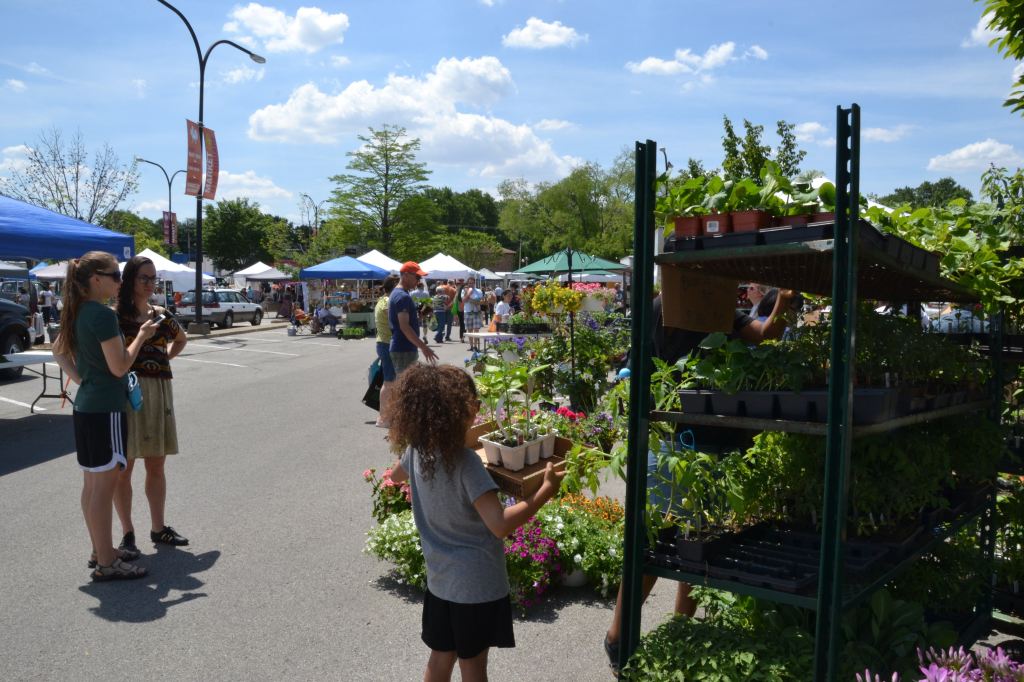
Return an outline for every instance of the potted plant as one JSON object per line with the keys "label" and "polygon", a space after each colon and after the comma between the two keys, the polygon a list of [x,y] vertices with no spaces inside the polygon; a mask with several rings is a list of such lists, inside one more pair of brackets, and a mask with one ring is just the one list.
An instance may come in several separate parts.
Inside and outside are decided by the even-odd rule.
{"label": "potted plant", "polygon": [[705,195],[705,179],[701,177],[695,177],[670,186],[667,193],[657,200],[655,211],[659,217],[672,222],[676,237],[697,237],[702,233],[702,225],[701,216],[705,210],[702,205]]}
{"label": "potted plant", "polygon": [[[501,355],[495,353],[487,356],[485,370],[477,379],[478,393],[486,411],[498,428],[480,438],[488,463],[500,465],[512,471],[519,471],[526,465],[527,447],[531,445],[531,426],[532,396],[536,382],[535,375],[546,369],[545,365],[529,367],[520,362],[509,362]],[[517,413],[517,401],[523,406],[523,412]]]}
{"label": "potted plant", "polygon": [[714,176],[707,181],[704,200],[701,205],[705,213],[702,217],[702,234],[710,236],[728,233],[732,231],[731,218],[724,208],[732,191],[734,182],[730,180],[724,180],[720,177]]}
{"label": "potted plant", "polygon": [[782,202],[775,195],[783,188],[779,178],[777,165],[767,162],[760,172],[761,183],[760,187],[753,179],[747,178],[733,184],[726,206],[730,212],[733,232],[747,232],[756,231],[770,226],[772,213],[777,213]]}

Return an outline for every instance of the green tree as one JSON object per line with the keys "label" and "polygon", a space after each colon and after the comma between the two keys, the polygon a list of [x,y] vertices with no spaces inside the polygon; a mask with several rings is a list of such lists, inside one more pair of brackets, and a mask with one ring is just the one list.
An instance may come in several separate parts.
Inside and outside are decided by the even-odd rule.
{"label": "green tree", "polygon": [[785,121],[778,121],[776,130],[780,140],[773,156],[771,147],[762,141],[764,129],[763,125],[756,125],[744,118],[744,137],[739,138],[729,117],[723,115],[723,153],[722,172],[727,179],[737,180],[748,177],[760,184],[760,172],[766,161],[771,160],[778,164],[787,177],[793,177],[799,173],[799,165],[807,153],[799,149],[793,130],[795,126]]}
{"label": "green tree", "polygon": [[441,209],[423,193],[407,197],[395,208],[395,223],[401,226],[393,243],[393,251],[387,254],[399,261],[412,260],[421,260],[434,255],[440,250],[439,241],[447,232],[440,222]]}
{"label": "green tree", "polygon": [[[988,28],[1000,34],[990,42],[1004,58],[1020,61],[1024,60],[1024,5],[1018,0],[975,0],[984,2],[983,16],[990,16]],[[1003,104],[1015,112],[1024,110],[1024,70],[1018,75],[1011,92]]]}
{"label": "green tree", "polygon": [[477,269],[484,267],[493,268],[500,259],[503,247],[495,236],[482,231],[464,229],[459,232],[446,235],[440,240],[439,250],[453,257],[472,268]]}
{"label": "green tree", "polygon": [[296,226],[286,219],[279,216],[268,216],[269,220],[263,240],[263,246],[273,260],[290,259],[301,260],[301,256],[309,251],[312,230],[307,226]]}
{"label": "green tree", "polygon": [[972,193],[966,188],[960,185],[951,177],[945,177],[933,182],[926,181],[914,188],[908,187],[897,188],[890,194],[878,197],[878,202],[890,207],[909,205],[914,208],[935,207],[944,207],[951,201],[955,199],[964,199],[969,206],[973,201]]}
{"label": "green tree", "polygon": [[258,204],[246,198],[233,199],[205,205],[203,228],[204,250],[218,268],[229,270],[241,269],[259,260],[271,260],[271,255],[264,246],[268,231],[273,222],[273,218],[261,212]]}
{"label": "green tree", "polygon": [[435,204],[438,209],[437,220],[450,231],[466,226],[475,227],[485,226],[494,227],[498,226],[498,207],[493,197],[489,194],[477,189],[472,189],[462,193],[455,192],[448,187],[436,188],[431,187],[423,190],[422,195]]}
{"label": "green tree", "polygon": [[330,200],[334,207],[335,216],[344,222],[346,231],[353,242],[377,248],[386,253],[391,253],[401,227],[397,222],[395,212],[400,202],[422,191],[429,174],[425,164],[416,162],[415,156],[420,147],[420,139],[405,140],[407,130],[403,127],[385,124],[380,130],[371,127],[369,136],[357,136],[363,144],[360,148],[347,154],[350,159],[347,169],[354,173],[334,175],[329,179],[337,185]]}
{"label": "green tree", "polygon": [[163,241],[163,234],[162,219],[153,221],[141,217],[129,211],[121,210],[115,210],[106,214],[100,219],[99,224],[109,229],[126,234],[132,234],[135,238],[135,249],[137,253],[148,248],[164,256],[168,256],[168,250]]}

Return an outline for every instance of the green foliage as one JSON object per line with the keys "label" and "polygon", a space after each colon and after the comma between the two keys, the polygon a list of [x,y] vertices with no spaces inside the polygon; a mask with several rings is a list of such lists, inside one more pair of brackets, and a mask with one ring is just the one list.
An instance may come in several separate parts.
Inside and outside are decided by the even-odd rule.
{"label": "green foliage", "polygon": [[[1017,61],[1024,60],[1024,8],[1018,0],[975,0],[984,2],[983,16],[987,15],[991,17],[987,27],[1000,34],[989,43],[1005,58]],[[1013,112],[1024,110],[1024,72],[1018,77],[1008,98],[1004,101],[1004,106],[1010,107]]]}
{"label": "green foliage", "polygon": [[933,182],[925,181],[915,188],[907,187],[898,188],[890,194],[878,197],[877,201],[887,206],[900,206],[907,205],[913,208],[936,207],[944,207],[955,199],[963,199],[968,206],[974,200],[970,190],[961,186],[952,177],[945,177]]}
{"label": "green foliage", "polygon": [[471,189],[465,192],[455,192],[448,187],[435,188],[430,186],[422,191],[422,196],[433,203],[438,208],[437,221],[451,232],[455,232],[464,227],[479,227],[484,226],[497,227],[499,219],[499,211],[497,203],[491,195],[478,189]]}
{"label": "green foliage", "polygon": [[297,227],[291,224],[287,219],[277,216],[270,216],[263,239],[263,246],[275,262],[284,259],[294,259],[305,266],[305,256],[309,250],[312,237],[312,231],[308,226]]}
{"label": "green foliage", "polygon": [[406,140],[406,128],[385,123],[380,129],[369,128],[369,135],[356,136],[363,143],[360,148],[347,154],[350,159],[347,167],[352,173],[334,175],[329,179],[337,185],[330,198],[334,214],[347,228],[351,242],[377,248],[386,253],[393,253],[396,241],[402,229],[395,212],[400,203],[422,190],[430,173],[424,164],[416,162],[415,156],[420,147],[419,138]]}
{"label": "green foliage", "polygon": [[708,682],[733,682],[740,680],[763,682],[803,682],[812,678],[813,638],[799,628],[759,631],[732,610],[725,608],[719,617],[700,620],[677,616],[642,637],[638,647],[620,674],[620,679],[647,682],[686,682],[693,679]]}
{"label": "green foliage", "polygon": [[[773,160],[771,146],[762,143],[764,127],[743,119],[744,136],[739,138],[729,117],[723,115],[723,153],[722,172],[725,179],[732,180],[739,180],[745,177],[753,179],[755,183],[760,184],[761,172],[766,162]],[[799,165],[807,153],[799,150],[796,139],[793,133],[794,125],[780,120],[777,124],[777,130],[780,140],[775,152],[774,160],[783,177],[794,177],[799,171]]]}
{"label": "green foliage", "polygon": [[465,229],[458,232],[445,235],[438,241],[434,243],[434,250],[428,255],[432,255],[439,250],[444,253],[453,257],[472,268],[495,267],[502,255],[502,246],[495,236],[486,232]]}
{"label": "green foliage", "polygon": [[370,484],[372,489],[371,498],[373,505],[372,515],[378,523],[382,523],[389,517],[399,512],[411,509],[411,489],[408,482],[396,483],[391,478],[392,468],[388,467],[378,478],[375,468],[366,469],[363,473],[364,480]]}
{"label": "green foliage", "polygon": [[1024,480],[1017,476],[1012,476],[1002,482],[1006,489],[997,498],[997,516],[995,521],[996,533],[996,549],[997,557],[996,572],[999,586],[1013,587],[1015,583],[1018,589],[1024,584]]}
{"label": "green foliage", "polygon": [[449,253],[439,246],[439,240],[448,236],[440,221],[440,208],[423,194],[415,194],[404,199],[397,206],[393,215],[395,227],[392,250],[387,253],[399,261],[412,260],[421,261],[434,255],[439,251]]}
{"label": "green foliage", "polygon": [[138,253],[148,248],[164,256],[168,256],[168,250],[163,241],[163,232],[162,221],[150,221],[126,210],[115,210],[106,214],[100,219],[99,224],[109,229],[126,234],[132,234],[135,238],[135,249]]}
{"label": "green foliage", "polygon": [[897,598],[926,605],[929,612],[940,617],[961,616],[969,614],[980,598],[985,587],[985,574],[979,570],[979,552],[976,527],[967,527],[946,541],[937,545],[933,551],[914,562],[907,570],[891,583],[888,589]]}
{"label": "green foliage", "polygon": [[582,570],[587,576],[592,586],[601,596],[606,597],[617,587],[621,579],[623,554],[624,518],[621,506],[608,498],[599,498],[593,501],[577,495],[566,495],[547,504],[538,511],[537,518],[541,523],[545,533],[556,542],[561,554],[564,574],[576,569]]}
{"label": "green foliage", "polygon": [[230,200],[222,200],[214,204],[206,204],[204,211],[203,233],[204,251],[214,262],[217,267],[229,270],[241,269],[257,261],[272,260],[264,245],[266,234],[273,221],[271,217],[261,212],[258,204],[246,198]]}
{"label": "green foliage", "polygon": [[780,119],[777,123],[776,131],[779,138],[779,142],[776,148],[775,161],[779,168],[782,176],[792,178],[796,177],[800,172],[800,164],[806,156],[806,151],[800,150],[794,133],[795,125]]}

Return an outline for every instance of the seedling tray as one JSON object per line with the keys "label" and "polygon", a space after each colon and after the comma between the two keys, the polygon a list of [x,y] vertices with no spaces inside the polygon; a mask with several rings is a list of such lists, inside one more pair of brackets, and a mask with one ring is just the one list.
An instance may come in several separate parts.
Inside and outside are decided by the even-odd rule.
{"label": "seedling tray", "polygon": [[758,232],[736,232],[717,235],[700,237],[701,247],[705,250],[719,248],[731,248],[745,246],[754,246],[761,243]]}
{"label": "seedling tray", "polygon": [[494,430],[495,426],[493,422],[487,422],[470,428],[466,437],[466,446],[477,452],[488,471],[500,490],[519,499],[526,499],[539,489],[544,477],[545,470],[548,462],[552,463],[556,471],[563,471],[566,465],[565,455],[573,446],[573,442],[561,437],[556,438],[554,446],[554,455],[546,459],[540,459],[536,464],[528,465],[518,471],[511,471],[501,466],[487,463],[483,448],[478,440],[481,436]]}

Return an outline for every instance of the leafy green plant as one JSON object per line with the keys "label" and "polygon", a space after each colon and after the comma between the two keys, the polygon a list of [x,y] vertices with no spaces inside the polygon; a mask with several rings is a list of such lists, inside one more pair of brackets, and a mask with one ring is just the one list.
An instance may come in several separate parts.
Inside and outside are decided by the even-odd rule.
{"label": "leafy green plant", "polygon": [[655,215],[660,220],[670,220],[676,217],[684,217],[701,215],[704,211],[702,204],[706,194],[706,180],[702,176],[679,181],[675,181],[662,186],[668,188],[663,192],[661,187],[656,187],[657,198],[655,206]]}

